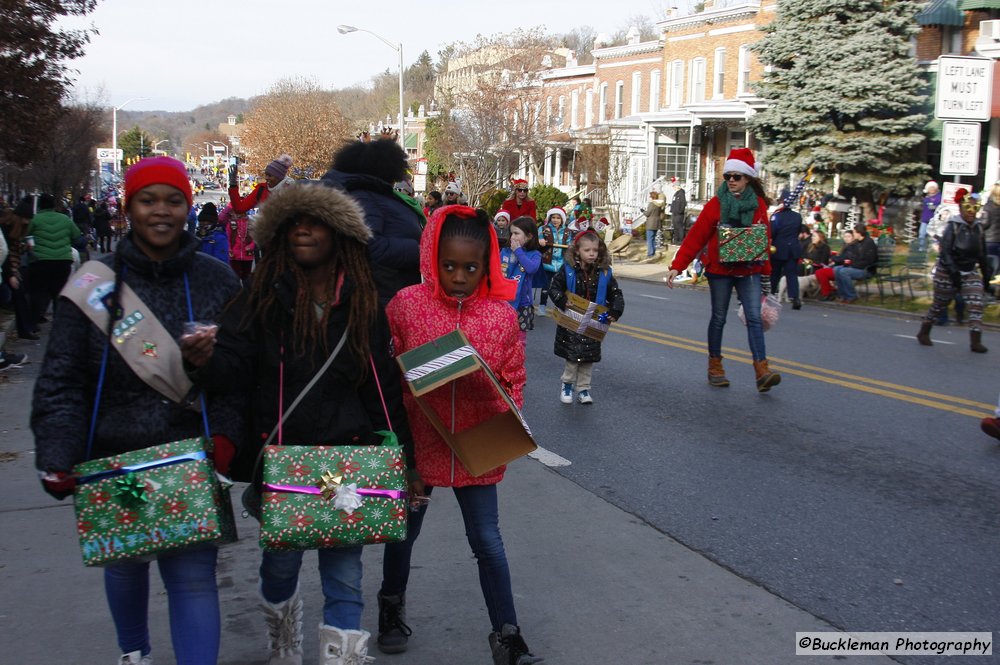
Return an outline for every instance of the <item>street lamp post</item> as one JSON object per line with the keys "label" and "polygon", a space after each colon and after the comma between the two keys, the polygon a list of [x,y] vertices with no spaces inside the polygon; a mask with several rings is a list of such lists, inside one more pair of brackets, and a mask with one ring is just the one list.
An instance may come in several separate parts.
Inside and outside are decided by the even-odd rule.
{"label": "street lamp post", "polygon": [[399,139],[400,147],[405,150],[405,125],[403,91],[403,50],[401,42],[395,44],[374,32],[365,29],[347,25],[340,25],[336,28],[340,34],[346,34],[358,31],[370,34],[378,39],[391,48],[397,51],[399,60],[398,84],[399,102]]}
{"label": "street lamp post", "polygon": [[114,171],[117,176],[120,170],[120,165],[117,154],[117,112],[131,102],[136,101],[148,100],[150,98],[142,97],[135,97],[129,99],[117,106],[113,106],[113,129],[112,133],[113,139],[113,154]]}
{"label": "street lamp post", "polygon": [[159,144],[169,141],[169,139],[161,139],[163,140],[158,140],[154,142],[152,150],[153,153],[155,153]]}

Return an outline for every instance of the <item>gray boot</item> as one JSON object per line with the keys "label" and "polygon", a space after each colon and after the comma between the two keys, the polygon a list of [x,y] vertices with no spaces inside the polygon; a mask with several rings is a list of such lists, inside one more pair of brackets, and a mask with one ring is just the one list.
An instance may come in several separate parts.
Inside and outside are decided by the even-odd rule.
{"label": "gray boot", "polygon": [[511,624],[504,624],[499,632],[492,632],[489,636],[489,642],[492,653],[494,665],[529,665],[543,661],[545,658],[533,656],[530,652],[520,633],[519,627]]}
{"label": "gray boot", "polygon": [[374,662],[374,658],[367,656],[368,642],[371,636],[367,631],[342,629],[320,623],[319,629],[320,645],[320,665],[365,665]]}
{"label": "gray boot", "polygon": [[264,614],[268,629],[269,645],[269,656],[268,665],[302,665],[302,626],[303,604],[297,587],[295,593],[286,601],[274,605],[262,599],[261,608]]}

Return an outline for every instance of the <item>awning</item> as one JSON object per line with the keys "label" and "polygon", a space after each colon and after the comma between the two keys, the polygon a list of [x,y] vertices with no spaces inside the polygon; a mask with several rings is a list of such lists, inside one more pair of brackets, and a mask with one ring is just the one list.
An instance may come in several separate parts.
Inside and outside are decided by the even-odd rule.
{"label": "awning", "polygon": [[404,147],[407,149],[411,149],[416,150],[417,148],[418,138],[417,134],[406,134],[404,142]]}
{"label": "awning", "polygon": [[964,15],[957,7],[958,0],[931,0],[924,9],[916,16],[917,24],[924,26],[964,26]]}
{"label": "awning", "polygon": [[1000,9],[1000,0],[959,0],[958,5],[958,10],[977,10],[982,9],[986,10],[993,9]]}

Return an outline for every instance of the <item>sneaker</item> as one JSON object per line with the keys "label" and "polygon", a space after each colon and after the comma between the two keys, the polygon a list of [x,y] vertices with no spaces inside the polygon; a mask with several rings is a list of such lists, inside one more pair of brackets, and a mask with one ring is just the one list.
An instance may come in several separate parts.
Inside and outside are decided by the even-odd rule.
{"label": "sneaker", "polygon": [[0,371],[3,371],[9,368],[21,368],[27,361],[27,355],[8,352],[0,352]]}
{"label": "sneaker", "polygon": [[573,384],[569,383],[562,383],[562,386],[560,396],[560,401],[565,404],[569,404],[572,403],[573,397]]}
{"label": "sneaker", "polygon": [[142,656],[140,651],[136,650],[127,654],[122,655],[118,661],[118,665],[153,665],[153,661],[151,655]]}
{"label": "sneaker", "polygon": [[593,399],[590,394],[589,390],[581,390],[578,395],[578,399],[579,403],[584,404],[593,404]]}
{"label": "sneaker", "polygon": [[539,316],[546,316],[547,314],[547,309],[545,305],[539,305],[536,309],[536,314]]}
{"label": "sneaker", "polygon": [[510,624],[504,624],[500,632],[494,632],[489,635],[489,639],[494,665],[530,665],[541,662],[543,658],[534,656],[530,653],[526,644],[521,635],[518,627]]}

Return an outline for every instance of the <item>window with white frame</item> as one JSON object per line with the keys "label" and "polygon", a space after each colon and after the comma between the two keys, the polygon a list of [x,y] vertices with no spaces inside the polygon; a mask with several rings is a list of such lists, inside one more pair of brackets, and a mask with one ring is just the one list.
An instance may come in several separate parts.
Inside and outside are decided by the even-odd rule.
{"label": "window with white frame", "polygon": [[570,127],[576,129],[579,125],[578,121],[579,105],[579,90],[573,90],[571,94],[570,113]]}
{"label": "window with white frame", "polygon": [[565,96],[560,96],[558,99],[558,120],[557,118],[558,127],[561,131],[565,126]]}
{"label": "window with white frame", "polygon": [[584,127],[589,127],[593,125],[593,112],[594,90],[591,88],[586,90],[585,99],[585,109],[584,113],[585,117],[584,122]]}
{"label": "window with white frame", "polygon": [[650,85],[649,108],[650,113],[651,112],[659,111],[660,101],[661,71],[658,69],[652,71],[650,74]]}
{"label": "window with white frame", "polygon": [[724,88],[725,68],[726,48],[716,48],[714,56],[713,81],[713,99],[720,99],[724,98]]}
{"label": "window with white frame", "polygon": [[705,98],[706,59],[702,58],[694,58],[690,64],[690,85],[688,93],[690,103],[704,102]]}
{"label": "window with white frame", "polygon": [[631,87],[631,110],[630,114],[633,115],[640,113],[641,78],[641,72],[635,72],[632,74]]}
{"label": "window with white frame", "polygon": [[623,117],[624,91],[624,81],[621,81],[616,82],[615,97],[614,118],[617,119]]}
{"label": "window with white frame", "polygon": [[605,122],[607,118],[607,94],[608,84],[605,82],[600,85],[598,122],[601,123]]}
{"label": "window with white frame", "polygon": [[737,95],[749,94],[750,70],[751,54],[749,45],[740,45],[738,53],[738,70]]}
{"label": "window with white frame", "polygon": [[553,108],[552,97],[550,96],[546,98],[545,119],[546,127],[549,128],[552,126],[552,112]]}
{"label": "window with white frame", "polygon": [[670,108],[677,108],[681,106],[683,102],[684,68],[684,63],[680,60],[676,60],[671,63],[670,94]]}

